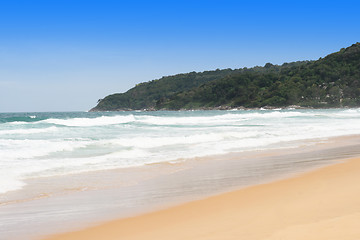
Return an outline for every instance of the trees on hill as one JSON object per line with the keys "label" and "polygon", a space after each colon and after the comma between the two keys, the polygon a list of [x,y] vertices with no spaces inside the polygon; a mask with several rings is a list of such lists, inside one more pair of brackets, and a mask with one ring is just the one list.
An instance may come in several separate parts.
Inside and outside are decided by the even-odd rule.
{"label": "trees on hill", "polygon": [[200,73],[193,72],[185,74],[180,74],[140,84],[123,94],[113,94],[100,101],[94,110],[117,110],[153,108],[174,110],[183,109],[213,108],[221,106],[234,107],[257,107],[270,106],[279,107],[291,105],[298,105],[306,107],[325,107],[360,106],[360,42],[343,49],[338,52],[329,55],[316,61],[309,61],[286,63],[280,66],[268,63],[263,67],[246,68],[233,70],[229,69],[212,71],[207,71]]}

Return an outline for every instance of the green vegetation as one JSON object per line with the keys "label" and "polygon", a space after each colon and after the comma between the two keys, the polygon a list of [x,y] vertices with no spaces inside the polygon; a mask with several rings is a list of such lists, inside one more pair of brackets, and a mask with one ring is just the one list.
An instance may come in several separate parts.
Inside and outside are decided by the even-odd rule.
{"label": "green vegetation", "polygon": [[160,79],[138,84],[135,87],[124,93],[110,95],[99,101],[97,106],[92,110],[99,111],[129,110],[134,110],[154,108],[159,99],[166,98],[177,93],[189,90],[202,84],[218,79],[220,79],[228,75],[240,72],[242,70],[238,70],[224,69],[226,70],[207,71],[200,73],[192,72],[190,73],[164,77]]}
{"label": "green vegetation", "polygon": [[100,101],[93,111],[129,110],[144,109],[167,109],[171,110],[188,109],[232,108],[241,107],[251,108],[268,106],[273,107],[282,107],[292,105],[298,105],[304,107],[351,107],[360,106],[360,42],[315,61],[310,61],[287,63],[280,66],[268,63],[263,67],[246,68],[233,70],[229,69],[203,72],[199,73],[194,72],[161,78],[161,79],[139,84],[125,93],[110,95]]}

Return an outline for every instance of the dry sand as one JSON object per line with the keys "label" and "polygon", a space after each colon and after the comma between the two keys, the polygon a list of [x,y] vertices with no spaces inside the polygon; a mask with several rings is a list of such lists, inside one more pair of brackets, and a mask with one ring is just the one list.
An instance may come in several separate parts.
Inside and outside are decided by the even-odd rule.
{"label": "dry sand", "polygon": [[229,239],[240,240],[251,240],[255,239],[278,240],[282,239],[287,240],[340,240],[360,239],[360,159],[351,159],[339,164],[330,166],[292,178],[266,184],[259,185],[193,202],[136,217],[113,221],[83,230],[55,236],[48,238],[54,240],[90,240],[95,239],[140,240],[225,240]]}

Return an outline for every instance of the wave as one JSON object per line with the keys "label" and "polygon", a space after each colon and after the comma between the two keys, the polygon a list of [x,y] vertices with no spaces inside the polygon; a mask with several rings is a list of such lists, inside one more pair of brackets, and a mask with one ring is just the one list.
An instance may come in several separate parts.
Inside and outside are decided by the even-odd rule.
{"label": "wave", "polygon": [[[216,126],[230,124],[238,124],[243,121],[247,121],[259,119],[293,118],[296,117],[320,117],[333,116],[332,113],[328,113],[324,112],[319,115],[319,113],[308,111],[290,110],[275,110],[253,111],[227,111],[220,114],[217,113],[212,116],[195,116],[184,114],[186,115],[160,116],[136,114],[108,116],[101,116],[93,118],[89,117],[79,118],[55,118],[41,119],[34,115],[23,117],[14,117],[5,121],[12,124],[43,123],[72,127],[87,127],[112,125],[134,123],[158,126],[167,126],[182,125],[186,126],[195,125],[201,125]],[[360,112],[351,109],[337,114],[342,114],[346,117],[352,114],[357,116]]]}
{"label": "wave", "polygon": [[26,161],[33,158],[42,157],[46,156],[53,153],[62,152],[70,152],[77,148],[86,147],[90,142],[86,140],[75,140],[77,139],[70,140],[64,139],[60,140],[45,140],[23,139],[0,139],[0,154],[3,161],[9,161],[22,159]]}
{"label": "wave", "polygon": [[[125,113],[117,113],[111,116],[104,116],[104,113],[49,114],[34,118],[35,114],[28,114],[27,120],[35,119],[35,123],[27,122],[20,122],[24,125],[11,125],[21,123],[17,121],[0,125],[0,193],[23,187],[22,181],[32,177],[62,175],[80,172],[139,166],[151,163],[161,162],[233,152],[266,149],[272,146],[278,147],[291,141],[355,134],[360,134],[360,109],[330,110],[306,110],[220,111],[187,112]],[[8,182],[8,186],[1,186],[3,180]],[[20,120],[18,117],[11,120]]]}
{"label": "wave", "polygon": [[200,144],[209,143],[219,143],[220,141],[227,140],[235,141],[237,139],[246,139],[258,136],[260,134],[256,131],[249,132],[224,132],[214,133],[194,134],[182,136],[169,136],[165,135],[153,136],[139,136],[131,138],[112,139],[100,142],[103,144],[110,144],[125,147],[137,148],[142,149],[149,149],[166,147],[173,146],[183,146]]}
{"label": "wave", "polygon": [[127,123],[135,121],[135,119],[133,115],[129,115],[125,116],[103,116],[95,118],[82,118],[60,119],[48,119],[41,121],[41,122],[72,127],[85,127],[98,126],[113,125]]}
{"label": "wave", "polygon": [[0,130],[0,135],[15,134],[32,134],[43,133],[54,132],[58,130],[58,128],[54,126],[46,128],[39,128],[21,129],[4,130]]}
{"label": "wave", "polygon": [[11,117],[1,117],[0,119],[0,123],[27,123],[36,122],[42,119],[38,119],[37,116],[33,115],[29,115],[31,116],[27,116]]}
{"label": "wave", "polygon": [[164,125],[162,126],[171,125],[203,125],[210,126],[215,125],[234,124],[238,124],[244,121],[254,120],[259,119],[275,119],[280,118],[303,117],[310,117],[315,115],[310,113],[296,112],[281,112],[277,111],[267,112],[256,112],[248,111],[250,112],[238,111],[229,111],[229,113],[224,114],[220,115],[210,116],[175,116],[171,117],[149,116],[140,116],[136,118],[137,122],[152,125]]}

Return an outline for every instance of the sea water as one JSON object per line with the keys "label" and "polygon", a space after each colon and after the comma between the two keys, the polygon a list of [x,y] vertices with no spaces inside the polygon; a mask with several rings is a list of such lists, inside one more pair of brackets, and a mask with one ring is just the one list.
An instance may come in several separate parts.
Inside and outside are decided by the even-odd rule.
{"label": "sea water", "polygon": [[280,109],[276,110],[199,111],[117,112],[73,112],[51,113],[0,113],[0,194],[22,189],[27,184],[27,180],[45,177],[66,175],[85,172],[133,167],[162,162],[174,162],[185,161],[190,158],[237,152],[274,148],[295,147],[299,140],[314,139],[325,139],[331,137],[345,135],[360,134],[360,109],[327,109],[321,110]]}
{"label": "sea water", "polygon": [[157,209],[252,185],[276,180],[332,163],[339,160],[360,155],[360,109],[277,109],[270,110],[197,111],[121,112],[16,113],[0,113],[0,239],[38,239],[42,236],[65,231],[71,231],[112,219],[132,216]]}

